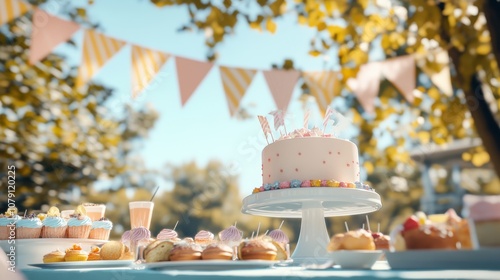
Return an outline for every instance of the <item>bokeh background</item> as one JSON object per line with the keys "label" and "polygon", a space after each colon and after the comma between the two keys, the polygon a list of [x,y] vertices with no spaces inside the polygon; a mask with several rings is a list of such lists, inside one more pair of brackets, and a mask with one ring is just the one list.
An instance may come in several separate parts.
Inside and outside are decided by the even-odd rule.
{"label": "bokeh background", "polygon": [[[500,19],[494,14],[500,12],[498,1],[432,1],[262,0],[186,1],[166,0],[88,1],[39,0],[26,2],[49,13],[117,38],[174,54],[223,65],[261,69],[292,69],[302,71],[340,71],[341,92],[329,105],[350,120],[339,136],[358,144],[363,179],[382,196],[382,210],[368,215],[371,227],[386,233],[412,213],[421,210],[429,214],[452,208],[462,212],[462,197],[465,193],[500,194],[500,78],[498,66],[500,58]],[[129,49],[124,48],[81,90],[74,85],[81,59],[82,33],[78,33],[35,65],[28,64],[33,23],[31,10],[0,25],[0,212],[7,209],[7,166],[15,165],[16,205],[21,213],[43,212],[55,204],[62,210],[71,209],[84,202],[103,203],[107,206],[106,217],[114,223],[112,238],[116,239],[129,228],[128,201],[150,200],[155,187],[160,187],[154,199],[155,205],[151,230],[154,236],[163,228],[171,228],[178,222],[177,230],[181,236],[194,236],[201,228],[216,233],[236,222],[247,238],[260,227],[260,233],[280,227],[282,220],[241,214],[242,199],[260,184],[260,152],[266,144],[256,116],[265,115],[276,108],[262,77],[257,77],[234,115],[229,114],[220,82],[210,73],[188,103],[181,106],[173,62],[167,62],[156,78],[155,85],[137,98],[131,98]],[[363,64],[409,54],[419,55],[413,103],[408,102],[391,82],[381,79],[374,112],[366,112],[347,84]],[[321,126],[322,113],[304,80],[300,78],[287,111],[286,125],[291,129],[300,127],[304,111],[311,110],[311,124]],[[330,235],[343,230],[346,221],[352,229],[362,227],[366,216],[326,218]],[[431,79],[445,67],[449,67],[453,92],[447,95]],[[300,219],[286,219],[283,228],[294,244],[300,231]],[[436,54],[443,51],[448,55],[444,63]]]}

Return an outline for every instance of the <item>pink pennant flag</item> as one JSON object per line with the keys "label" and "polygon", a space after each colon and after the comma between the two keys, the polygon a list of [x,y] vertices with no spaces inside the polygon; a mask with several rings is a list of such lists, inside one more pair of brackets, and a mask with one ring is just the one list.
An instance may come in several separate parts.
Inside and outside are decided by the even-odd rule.
{"label": "pink pennant flag", "polygon": [[269,113],[271,115],[273,115],[274,119],[274,126],[275,130],[278,130],[279,127],[284,126],[284,112],[281,110],[276,110]]}
{"label": "pink pennant flag", "polygon": [[304,121],[303,126],[306,130],[308,127],[308,126],[310,115],[310,110],[308,109],[306,109],[304,116]]}
{"label": "pink pennant flag", "polygon": [[199,61],[181,57],[175,57],[176,63],[176,67],[181,98],[181,104],[184,105],[189,99],[196,89],[200,84],[212,67],[214,63]]}
{"label": "pink pennant flag", "polygon": [[357,98],[364,110],[373,114],[375,105],[374,104],[376,98],[379,92],[380,84],[381,70],[381,66],[379,62],[373,62],[361,66],[359,70],[355,79],[352,78],[347,81],[347,84],[351,89]]}
{"label": "pink pennant flag", "polygon": [[293,94],[293,90],[295,86],[300,75],[299,71],[291,70],[278,70],[275,69],[271,70],[263,71],[264,76],[269,87],[271,93],[278,109],[286,110]]}
{"label": "pink pennant flag", "polygon": [[332,115],[332,110],[330,106],[328,106],[326,110],[323,122],[323,133],[325,130],[327,125],[331,115]]}
{"label": "pink pennant flag", "polygon": [[266,142],[269,144],[268,140],[267,135],[270,134],[273,141],[274,143],[274,139],[272,134],[271,131],[269,124],[267,120],[264,116],[260,116],[259,114],[258,118],[262,129],[266,138]]}
{"label": "pink pennant flag", "polygon": [[32,20],[33,24],[32,29],[31,41],[29,57],[29,63],[33,65],[51,53],[53,49],[57,47],[61,43],[70,39],[74,33],[80,29],[80,26],[74,22],[65,20],[49,14],[41,9],[36,9],[33,15]]}
{"label": "pink pennant flag", "polygon": [[415,89],[416,85],[416,69],[415,60],[412,55],[407,55],[386,60],[381,63],[381,69],[383,74],[403,95],[408,102],[412,103],[414,100],[413,90]]}

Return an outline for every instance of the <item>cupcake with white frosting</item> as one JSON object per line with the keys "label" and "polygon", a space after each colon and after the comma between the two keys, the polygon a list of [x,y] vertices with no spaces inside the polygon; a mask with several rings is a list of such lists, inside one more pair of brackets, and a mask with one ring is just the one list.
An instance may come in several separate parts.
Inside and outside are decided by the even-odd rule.
{"label": "cupcake with white frosting", "polygon": [[91,231],[90,229],[89,237],[90,239],[107,240],[109,239],[110,232],[113,226],[112,222],[107,219],[103,217],[103,218],[100,219],[96,221],[92,222]]}

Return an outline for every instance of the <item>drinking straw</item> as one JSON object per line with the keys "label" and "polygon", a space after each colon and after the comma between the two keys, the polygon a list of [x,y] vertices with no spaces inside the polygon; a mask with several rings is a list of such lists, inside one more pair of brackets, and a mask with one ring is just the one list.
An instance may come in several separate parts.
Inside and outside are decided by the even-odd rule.
{"label": "drinking straw", "polygon": [[349,229],[346,221],[345,220],[345,225],[346,231],[349,231]]}
{"label": "drinking straw", "polygon": [[159,188],[159,185],[158,185],[155,190],[150,200],[152,203],[152,201],[156,194]]}
{"label": "drinking straw", "polygon": [[369,221],[369,219],[367,215],[365,216],[366,218],[368,231],[372,232],[371,231]]}

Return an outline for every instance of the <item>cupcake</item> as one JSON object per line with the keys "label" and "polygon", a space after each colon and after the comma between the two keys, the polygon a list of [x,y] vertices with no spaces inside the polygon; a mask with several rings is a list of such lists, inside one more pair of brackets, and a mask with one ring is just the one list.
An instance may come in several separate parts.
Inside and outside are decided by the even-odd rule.
{"label": "cupcake", "polygon": [[68,221],[68,238],[81,238],[85,239],[89,237],[89,234],[92,226],[92,222],[90,218],[86,214],[86,209],[82,206],[78,206],[74,213]]}
{"label": "cupcake", "polygon": [[73,261],[87,261],[89,253],[85,251],[82,248],[79,244],[75,244],[70,248],[69,248],[65,251],[66,253],[64,257],[64,259],[66,262]]}
{"label": "cupcake", "polygon": [[42,238],[64,238],[66,235],[67,224],[66,220],[60,217],[60,213],[58,208],[54,206],[50,208],[42,222],[43,227],[42,230]]}
{"label": "cupcake", "polygon": [[58,250],[51,252],[43,256],[43,263],[50,263],[59,262],[63,262],[65,261],[64,256],[65,258],[65,253],[59,250]]}
{"label": "cupcake", "polygon": [[91,249],[90,254],[89,252],[87,260],[90,261],[98,260],[102,260],[100,253],[100,248],[97,246],[92,246]]}
{"label": "cupcake", "polygon": [[92,222],[91,231],[90,229],[89,238],[91,239],[108,240],[113,225],[112,222],[107,219],[103,217],[97,221]]}
{"label": "cupcake", "polygon": [[22,239],[39,238],[41,235],[42,227],[42,223],[38,217],[37,217],[33,214],[32,214],[27,217],[22,218],[21,220],[17,221],[16,226],[16,238],[18,239]]}
{"label": "cupcake", "polygon": [[17,213],[17,208],[13,207],[8,209],[5,213],[6,214],[0,214],[0,240],[5,240],[9,239],[10,236],[15,237],[15,225],[17,221],[21,219],[21,218]]}

